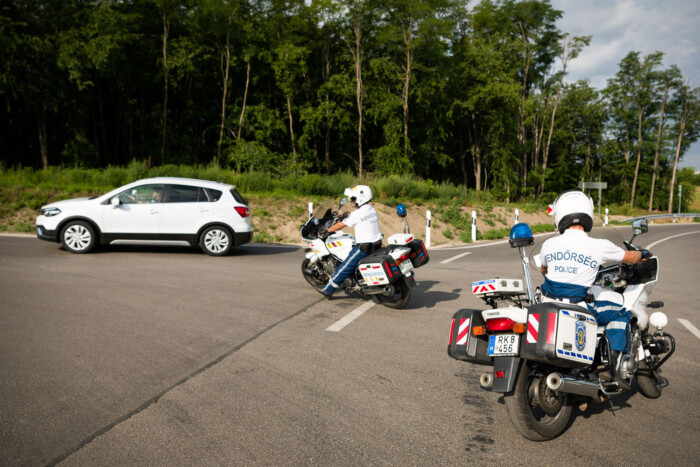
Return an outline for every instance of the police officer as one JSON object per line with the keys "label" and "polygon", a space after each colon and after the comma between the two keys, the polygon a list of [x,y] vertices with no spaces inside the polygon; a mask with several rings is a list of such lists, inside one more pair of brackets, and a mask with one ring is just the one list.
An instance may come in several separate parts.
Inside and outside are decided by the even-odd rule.
{"label": "police officer", "polygon": [[[561,235],[546,240],[541,249],[541,272],[546,277],[541,289],[544,301],[561,301],[586,306],[585,299],[601,265],[608,262],[638,263],[644,258],[652,256],[647,250],[639,251],[626,251],[607,240],[588,237],[593,225],[593,200],[582,191],[568,191],[559,195],[554,203],[554,221]],[[621,295],[610,291],[606,291],[601,289],[596,297],[595,307],[587,306],[593,313],[598,324],[607,326],[605,332],[610,343],[611,354],[611,368],[619,367],[620,353],[626,353],[628,328],[631,313],[624,308]],[[627,386],[616,370],[615,380],[620,384]]]}
{"label": "police officer", "polygon": [[344,193],[355,205],[356,209],[343,221],[339,222],[328,228],[329,234],[347,227],[354,227],[356,244],[352,248],[347,257],[338,268],[333,276],[321,292],[329,299],[336,289],[340,287],[344,280],[353,274],[361,259],[365,257],[381,246],[383,236],[380,231],[377,212],[369,203],[372,198],[372,192],[369,186],[363,185],[358,185],[344,189]]}

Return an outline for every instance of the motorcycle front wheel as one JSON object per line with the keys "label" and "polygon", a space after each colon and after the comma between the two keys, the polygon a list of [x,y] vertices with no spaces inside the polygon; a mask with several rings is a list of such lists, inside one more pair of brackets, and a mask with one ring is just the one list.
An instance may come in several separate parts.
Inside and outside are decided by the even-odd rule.
{"label": "motorcycle front wheel", "polygon": [[393,285],[394,294],[390,296],[383,294],[379,294],[375,295],[379,303],[380,303],[387,307],[394,309],[401,309],[405,307],[411,298],[411,289],[404,279],[400,279],[397,283]]}
{"label": "motorcycle front wheel", "polygon": [[[544,385],[540,385],[540,379],[547,375],[537,375],[534,371],[534,364],[527,361],[522,362],[514,389],[509,393],[504,394],[504,399],[507,412],[512,423],[518,432],[526,438],[535,441],[549,440],[559,435],[568,425],[572,412],[572,406],[568,404],[566,393],[557,395]],[[540,405],[537,395],[539,391],[544,389],[545,393],[543,396],[554,410],[550,409],[548,414]]]}
{"label": "motorcycle front wheel", "polygon": [[311,285],[318,291],[322,290],[326,284],[328,280],[324,273],[318,266],[310,264],[310,260],[307,258],[302,262],[301,269],[303,275],[306,281]]}
{"label": "motorcycle front wheel", "polygon": [[639,367],[636,374],[637,383],[638,383],[641,394],[647,398],[654,399],[660,397],[662,391],[661,382],[656,373],[656,372],[649,370],[646,360],[639,361]]}

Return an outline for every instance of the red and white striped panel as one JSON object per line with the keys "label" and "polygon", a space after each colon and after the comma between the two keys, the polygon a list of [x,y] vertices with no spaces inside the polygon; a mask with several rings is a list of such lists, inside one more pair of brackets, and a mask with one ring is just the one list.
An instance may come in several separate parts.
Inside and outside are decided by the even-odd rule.
{"label": "red and white striped panel", "polygon": [[526,343],[530,344],[532,343],[536,343],[537,341],[539,329],[539,313],[537,313],[528,315],[528,325],[527,330]]}
{"label": "red and white striped panel", "polygon": [[476,286],[473,290],[473,294],[488,292],[491,292],[496,290],[495,286],[492,284],[485,284],[487,285]]}
{"label": "red and white striped panel", "polygon": [[460,323],[458,332],[457,341],[457,345],[466,345],[467,337],[468,337],[469,329],[470,318],[460,319]]}

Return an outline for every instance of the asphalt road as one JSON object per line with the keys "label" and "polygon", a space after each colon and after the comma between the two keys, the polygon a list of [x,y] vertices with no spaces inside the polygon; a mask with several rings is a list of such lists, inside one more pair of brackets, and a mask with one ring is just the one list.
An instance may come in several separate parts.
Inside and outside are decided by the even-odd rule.
{"label": "asphalt road", "polygon": [[[700,224],[654,226],[634,243],[649,246],[661,259],[661,277],[651,299],[663,300],[678,350],[662,371],[667,384],[660,399],[648,400],[635,391],[578,412],[567,431],[552,441],[537,444],[520,437],[508,420],[501,397],[478,387],[481,368],[450,359],[446,352],[451,316],[460,308],[484,307],[470,292],[471,281],[496,277],[523,277],[517,251],[502,243],[461,249],[432,249],[430,263],[417,271],[418,284],[407,309],[395,311],[376,304],[335,332],[326,330],[358,307],[372,305],[368,299],[343,296],[327,302],[306,284],[299,271],[304,251],[295,247],[249,245],[238,248],[233,256],[213,259],[194,249],[162,247],[114,247],[91,255],[71,255],[54,244],[27,237],[0,236],[0,465],[455,465],[462,462],[483,465],[696,465],[700,449],[700,339],[678,319],[699,328]],[[620,242],[632,229],[601,229],[597,234]],[[537,237],[536,251],[545,237]]]}

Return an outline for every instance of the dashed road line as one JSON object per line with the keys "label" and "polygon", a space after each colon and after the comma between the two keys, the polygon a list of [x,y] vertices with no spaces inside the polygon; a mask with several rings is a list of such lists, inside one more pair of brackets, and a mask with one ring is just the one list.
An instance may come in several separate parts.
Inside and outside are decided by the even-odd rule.
{"label": "dashed road line", "polygon": [[360,306],[349,313],[332,325],[327,328],[326,331],[334,332],[338,332],[353,321],[375,305],[374,302],[369,301],[364,303]]}
{"label": "dashed road line", "polygon": [[678,317],[678,321],[684,326],[693,334],[699,339],[700,339],[700,330],[699,330],[691,323],[687,320],[679,318]]}
{"label": "dashed road line", "polygon": [[461,254],[460,254],[442,261],[441,260],[440,264],[446,264],[461,258],[467,255],[469,255],[472,253],[470,252],[466,252]]}

